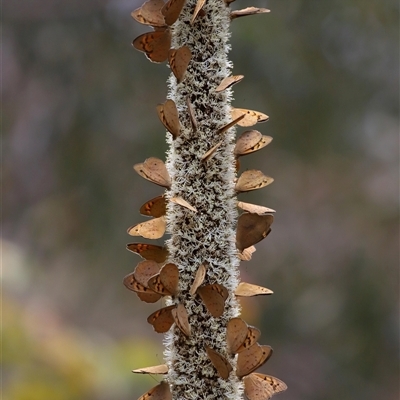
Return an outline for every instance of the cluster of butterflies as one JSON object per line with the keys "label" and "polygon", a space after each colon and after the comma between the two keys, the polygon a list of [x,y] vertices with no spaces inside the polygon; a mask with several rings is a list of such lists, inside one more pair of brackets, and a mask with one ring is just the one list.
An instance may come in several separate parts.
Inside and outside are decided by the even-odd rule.
{"label": "cluster of butterflies", "polygon": [[[171,49],[171,34],[170,27],[175,23],[179,16],[186,0],[170,0],[164,3],[164,0],[148,0],[142,6],[131,13],[132,18],[142,24],[153,27],[154,30],[138,36],[131,44],[138,50],[144,52],[150,61],[158,63],[168,60],[169,64],[179,83],[191,59],[192,55],[190,49],[186,46],[176,49]],[[264,8],[248,7],[241,10],[232,11],[230,15],[232,20],[240,17],[257,14],[267,13],[271,11]],[[207,0],[198,0],[190,21],[191,26],[195,23],[196,19],[205,15],[203,8]],[[227,5],[231,2],[226,0]]]}
{"label": "cluster of butterflies", "polygon": [[[148,303],[155,303],[165,296],[176,297],[178,293],[179,275],[178,267],[172,263],[167,263],[160,268],[160,263],[154,260],[144,260],[137,264],[135,271],[125,276],[123,283],[130,290],[136,293],[141,300]],[[228,291],[223,285],[215,283],[203,285],[206,276],[207,266],[204,262],[198,268],[192,285],[189,291],[190,295],[194,296],[198,295],[201,299],[209,312],[214,318],[218,318],[223,314],[226,300],[228,296]],[[187,312],[181,304],[161,308],[149,316],[148,321],[157,333],[166,333],[170,328],[174,322],[186,336],[190,337],[190,327]],[[235,295],[239,297],[249,297],[272,294],[273,292],[266,288],[248,283],[241,282],[235,290]]]}
{"label": "cluster of butterflies", "polygon": [[[177,21],[186,0],[149,0],[130,14],[136,21],[152,27],[153,31],[140,35],[132,43],[136,49],[143,52],[150,61],[158,63],[167,61],[178,84],[182,82],[192,59],[192,52],[188,46],[171,49],[171,26]],[[232,355],[237,354],[236,376],[243,380],[248,400],[266,400],[288,388],[285,383],[274,377],[253,372],[272,356],[272,348],[258,343],[260,332],[257,328],[247,325],[241,318],[231,318],[226,327],[227,352]],[[179,269],[175,264],[166,262],[169,256],[167,247],[142,243],[129,243],[127,249],[141,256],[144,260],[138,263],[135,270],[124,278],[123,284],[144,302],[154,303],[167,296],[177,299],[179,291]],[[255,249],[254,245],[270,234],[274,210],[263,206],[238,201],[237,205],[243,212],[238,219],[236,245],[240,260],[250,260]],[[148,201],[140,207],[140,214],[153,218],[128,228],[129,235],[153,239],[161,238],[165,234],[167,202],[171,202],[194,214],[199,211],[181,196],[167,199],[163,194]],[[208,264],[203,263],[198,268],[189,291],[190,296],[198,296],[212,317],[217,318],[223,314],[229,291],[219,283],[205,284]],[[192,336],[189,315],[183,303],[178,303],[156,310],[147,319],[157,333],[166,333],[174,325],[187,337]],[[171,180],[163,160],[152,157],[134,166],[135,171],[144,178],[168,190],[171,186]],[[240,157],[262,149],[272,141],[271,137],[263,135],[258,130],[248,130],[239,136],[234,151],[238,171]],[[156,107],[160,120],[174,140],[182,134],[178,110],[173,100],[169,99]],[[231,108],[231,122],[220,127],[216,133],[221,135],[235,125],[249,127],[269,119],[265,114],[252,110]],[[236,193],[246,192],[262,188],[272,183],[274,179],[257,170],[249,170],[242,173],[235,183]],[[233,369],[228,360],[216,350],[206,344],[205,352],[221,378],[227,380]],[[141,396],[138,400],[172,400],[169,382],[163,381]],[[242,281],[235,290],[236,297],[248,297],[273,294],[272,290]],[[270,12],[263,8],[249,7],[242,10],[230,11],[231,20],[244,16]],[[244,75],[226,76],[214,90],[221,92],[242,80]],[[164,364],[135,370],[134,373],[149,374],[168,374],[168,366]],[[198,0],[189,23],[193,26],[198,19],[205,16],[204,6],[207,0]],[[214,156],[224,141],[220,141],[203,154],[199,155],[200,162],[206,163]],[[197,131],[196,111],[187,97],[186,104],[193,132]],[[227,5],[235,0],[224,0]]]}
{"label": "cluster of butterflies", "polygon": [[[271,347],[266,345],[259,345],[257,341],[261,334],[260,330],[252,326],[248,326],[241,318],[233,318],[228,322],[226,332],[227,338],[228,352],[231,354],[238,354],[237,359],[237,363],[236,374],[238,378],[243,379],[246,396],[252,400],[260,400],[269,399],[275,394],[285,391],[287,387],[285,383],[277,378],[267,375],[253,372],[267,361],[271,356],[273,351]],[[225,357],[211,347],[206,345],[205,350],[208,357],[222,379],[228,379],[229,375],[232,371],[232,367]],[[139,400],[168,400],[172,399],[170,388],[167,382],[163,381],[142,396]],[[142,374],[168,374],[168,367],[166,364],[153,366],[134,370],[131,372]]]}
{"label": "cluster of butterflies", "polygon": [[[244,211],[238,219],[236,238],[236,245],[239,252],[239,257],[243,260],[249,260],[253,251],[253,245],[262,240],[270,233],[274,210],[263,206],[238,201],[237,206]],[[152,219],[135,225],[127,229],[128,234],[132,236],[139,236],[149,239],[160,239],[166,231],[166,222],[165,217],[167,200],[163,194],[148,201],[140,207],[140,211],[142,215],[154,217]],[[135,171],[144,178],[158,185],[169,189],[171,185],[171,180],[163,160],[150,156],[145,162],[134,165]],[[259,150],[271,142],[272,138],[264,135],[254,129],[245,132],[239,136],[234,151],[237,158]],[[273,182],[273,178],[265,175],[260,170],[248,170],[243,172],[237,180],[235,187],[237,193],[252,191],[265,187]],[[128,250],[135,252],[147,259],[152,259],[158,262],[164,261],[168,255],[167,250],[159,246],[134,243],[127,245]],[[182,197],[171,197],[170,201],[186,209],[191,213],[198,213],[197,209]],[[214,146],[203,155],[198,155],[202,162],[209,161],[218,149]],[[170,125],[166,122],[165,127]]]}
{"label": "cluster of butterflies", "polygon": [[[246,396],[250,400],[267,400],[277,393],[284,391],[287,387],[284,382],[274,377],[253,372],[267,361],[273,353],[269,346],[263,346],[256,343],[261,333],[258,329],[247,325],[241,318],[232,318],[227,325],[227,337],[228,351],[232,354],[238,354],[236,374],[244,383]],[[158,302],[164,296],[177,297],[179,282],[179,269],[174,263],[166,263],[169,255],[167,247],[142,243],[129,243],[127,249],[141,256],[144,260],[139,263],[134,272],[124,277],[124,285],[130,290],[134,291],[141,300],[150,303]],[[238,220],[236,239],[236,246],[238,250],[238,257],[242,260],[250,260],[255,249],[254,245],[268,235],[271,230],[274,210],[263,206],[238,201],[237,206],[243,211]],[[163,194],[144,203],[140,208],[140,214],[154,218],[128,228],[129,235],[153,239],[161,238],[165,234],[166,226],[165,216],[168,201],[172,202],[192,213],[198,213],[197,209],[182,197],[173,197],[168,200]],[[207,264],[200,264],[189,292],[190,295],[199,297],[211,315],[216,319],[223,314],[228,293],[227,289],[219,283],[204,284],[207,272]],[[182,302],[159,309],[151,314],[147,320],[153,327],[156,332],[165,333],[174,325],[188,338],[191,334],[191,329],[188,312]],[[171,180],[165,165],[160,159],[152,157],[133,167],[144,178],[162,187],[170,188]],[[235,146],[234,153],[237,158],[257,151],[269,144],[272,139],[255,130],[249,130],[240,135]],[[235,188],[238,193],[259,189],[272,183],[273,179],[256,170],[250,170],[243,173],[237,180]],[[227,359],[213,348],[206,346],[205,350],[212,364],[222,379],[227,379],[233,368]],[[167,400],[173,398],[168,383],[164,381],[141,396],[139,400]],[[257,285],[241,282],[234,293],[238,297],[248,297],[272,294],[271,290]],[[134,370],[135,373],[168,374],[168,369],[166,365],[150,367]],[[163,112],[163,107],[159,107],[164,116],[170,114]],[[170,126],[169,120],[164,126]]]}
{"label": "cluster of butterflies", "polygon": [[[284,391],[287,387],[285,383],[274,377],[253,372],[263,365],[271,356],[273,351],[271,347],[266,345],[261,345],[257,342],[261,334],[260,330],[253,326],[249,326],[240,318],[233,318],[227,323],[226,332],[227,352],[232,355],[237,354],[236,376],[244,382],[246,396],[251,400],[261,400],[271,398],[274,394]],[[133,273],[127,275],[124,279],[124,285],[130,290],[134,291],[142,301],[152,303],[158,301],[161,297],[166,296],[176,297],[178,293],[179,275],[178,267],[172,263],[166,263],[160,269],[160,263],[150,259],[140,262]],[[204,263],[199,266],[189,292],[193,296],[199,296],[209,312],[215,319],[223,314],[228,291],[222,284],[203,284],[207,273],[207,265]],[[161,308],[150,315],[147,319],[157,333],[166,333],[174,323],[181,332],[187,337],[191,337],[191,328],[187,311],[182,302]],[[233,369],[228,360],[212,347],[206,345],[205,349],[207,356],[221,378],[227,380]],[[273,294],[271,290],[264,287],[244,282],[241,282],[235,290],[236,297],[249,297]],[[163,381],[152,389],[141,396],[139,400],[168,400],[173,398],[168,383]],[[164,364],[133,370],[134,373],[147,374],[168,374],[168,366]]]}

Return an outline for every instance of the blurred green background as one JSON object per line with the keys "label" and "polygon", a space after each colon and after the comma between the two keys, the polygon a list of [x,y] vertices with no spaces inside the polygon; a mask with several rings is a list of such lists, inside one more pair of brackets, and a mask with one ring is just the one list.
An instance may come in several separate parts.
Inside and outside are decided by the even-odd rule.
{"label": "blurred green background", "polygon": [[[169,67],[152,64],[130,46],[133,38],[148,30],[131,19],[130,12],[141,4],[135,0],[6,0],[3,4],[2,94],[3,102],[3,233],[2,237],[3,281],[3,389],[3,400],[132,400],[156,384],[150,376],[132,376],[131,369],[162,362],[162,335],[155,334],[145,318],[160,305],[146,305],[122,286],[122,277],[133,270],[140,257],[126,251],[127,227],[142,220],[137,207],[162,191],[139,177],[131,166],[151,156],[165,157],[164,129],[156,116],[155,105],[165,100]],[[275,139],[265,150],[243,159],[242,170],[255,167],[276,178],[272,186],[239,198],[277,209],[272,235],[259,244],[251,262],[241,264],[242,279],[263,284],[276,292],[272,297],[243,301],[244,319],[262,328],[261,342],[276,349],[273,358],[259,371],[281,377],[290,387],[281,400],[398,400],[399,357],[398,322],[399,212],[398,130],[399,126],[399,0],[256,0],[250,3],[239,0],[231,6],[236,9],[253,5],[271,8],[271,14],[238,19],[232,23],[233,73],[246,75],[244,81],[235,87],[235,106],[259,110],[270,115],[270,121],[257,129]]]}

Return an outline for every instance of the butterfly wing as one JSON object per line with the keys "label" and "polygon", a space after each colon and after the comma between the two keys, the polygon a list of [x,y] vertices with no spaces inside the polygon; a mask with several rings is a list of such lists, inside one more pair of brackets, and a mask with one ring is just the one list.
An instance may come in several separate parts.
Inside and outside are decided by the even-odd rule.
{"label": "butterfly wing", "polygon": [[287,389],[287,385],[282,381],[277,378],[267,375],[257,373],[253,373],[243,378],[245,395],[250,400],[268,400],[274,395],[284,391]]}
{"label": "butterfly wing", "polygon": [[233,368],[232,367],[226,358],[224,357],[219,353],[210,347],[209,346],[205,346],[206,350],[206,352],[211,362],[216,369],[218,373],[221,377],[223,379],[228,379],[229,375]]}
{"label": "butterfly wing", "polygon": [[152,325],[155,331],[159,333],[164,333],[168,331],[174,322],[174,319],[172,315],[171,310],[175,308],[176,304],[171,306],[165,307],[158,310],[151,314],[147,319],[148,323]]}
{"label": "butterfly wing", "polygon": [[240,318],[232,318],[227,325],[227,330],[226,334],[227,340],[227,347],[231,354],[235,354],[245,340],[248,333],[248,328],[246,323]]}
{"label": "butterfly wing", "polygon": [[164,247],[150,244],[142,243],[130,243],[126,245],[127,250],[128,250],[139,255],[143,258],[147,260],[151,260],[159,263],[163,263],[167,258],[169,254],[168,250]]}
{"label": "butterfly wing", "polygon": [[228,291],[224,286],[217,284],[211,284],[213,285],[208,285],[197,288],[197,292],[201,298],[206,307],[212,316],[216,318],[220,317],[223,313],[225,305],[225,301],[228,296]]}
{"label": "butterfly wing", "polygon": [[166,213],[166,204],[165,197],[162,195],[154,198],[150,200],[143,204],[140,208],[140,214],[157,218],[165,215]]}
{"label": "butterfly wing", "polygon": [[184,46],[177,49],[170,49],[168,57],[170,67],[177,80],[178,85],[183,79],[190,61],[192,57],[191,51],[188,46]]}
{"label": "butterfly wing", "polygon": [[153,388],[141,396],[138,400],[172,400],[172,396],[169,385],[167,382],[163,381],[158,385]]}
{"label": "butterfly wing", "polygon": [[262,366],[271,356],[273,351],[271,347],[266,345],[261,346],[257,343],[249,348],[239,353],[237,361],[237,368],[236,373],[239,378],[241,378],[248,375],[256,369]]}
{"label": "butterfly wing", "polygon": [[247,213],[243,213],[239,218],[238,222],[236,238],[236,242],[237,248],[241,251],[259,242],[265,238],[269,233],[271,228],[270,227],[273,221],[273,215],[262,215]]}
{"label": "butterfly wing", "polygon": [[171,33],[168,28],[164,30],[159,30],[145,33],[137,37],[132,43],[133,47],[140,51],[144,52],[146,56],[150,61],[158,63],[165,61],[168,57],[168,53],[170,49],[171,43]]}

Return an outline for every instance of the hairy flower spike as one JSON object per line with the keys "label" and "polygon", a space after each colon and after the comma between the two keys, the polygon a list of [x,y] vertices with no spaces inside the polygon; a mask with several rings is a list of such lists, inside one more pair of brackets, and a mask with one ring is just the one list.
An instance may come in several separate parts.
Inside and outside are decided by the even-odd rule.
{"label": "hairy flower spike", "polygon": [[[242,134],[235,145],[235,125],[248,126],[267,121],[269,117],[261,112],[231,107],[232,94],[231,87],[243,79],[242,75],[231,76],[232,65],[227,56],[229,51],[230,21],[242,16],[269,12],[269,10],[251,7],[235,12],[230,11],[228,0],[170,0],[164,4],[163,0],[149,0],[132,13],[132,17],[142,24],[153,26],[155,30],[141,35],[133,41],[133,46],[144,53],[153,63],[168,60],[171,70],[168,99],[157,107],[158,116],[168,132],[166,137],[170,147],[165,164],[159,159],[152,157],[133,167],[142,177],[166,189],[166,193],[147,202],[139,209],[142,214],[154,218],[129,228],[128,233],[156,239],[164,234],[165,226],[171,237],[166,243],[166,248],[142,243],[127,244],[127,248],[145,258],[132,273],[123,278],[125,286],[136,293],[142,301],[151,303],[165,297],[166,305],[151,314],[147,319],[156,332],[165,333],[165,365],[136,369],[136,373],[166,374],[165,380],[142,396],[138,400],[198,400],[237,400],[242,398],[244,392],[249,400],[266,399],[287,388],[283,382],[271,376],[253,373],[272,356],[272,347],[258,344],[260,331],[239,319],[240,309],[237,297],[272,294],[271,290],[260,286],[239,282],[239,260],[249,260],[255,249],[253,245],[266,237],[271,230],[274,209],[237,201],[236,194],[265,187],[274,180],[257,170],[246,171],[237,179],[238,157],[258,151],[273,140],[257,131],[248,131]],[[239,218],[237,206],[245,210]]]}

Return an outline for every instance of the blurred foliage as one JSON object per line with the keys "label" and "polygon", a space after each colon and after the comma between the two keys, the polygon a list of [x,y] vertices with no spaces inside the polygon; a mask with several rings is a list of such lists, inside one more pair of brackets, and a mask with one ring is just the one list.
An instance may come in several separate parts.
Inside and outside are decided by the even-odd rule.
{"label": "blurred foliage", "polygon": [[[121,285],[122,277],[133,270],[139,258],[125,251],[126,227],[141,220],[137,207],[161,191],[134,174],[132,165],[150,156],[165,157],[164,130],[156,116],[155,105],[166,98],[168,67],[150,64],[141,53],[132,51],[130,41],[146,29],[131,21],[130,12],[141,4],[133,0],[36,0],[3,3],[3,183],[3,396],[4,400],[67,399],[103,400],[112,398],[131,399],[155,385],[151,378],[132,376],[130,369],[162,362],[162,340],[144,320],[157,306],[144,305]],[[235,105],[269,113],[270,121],[257,129],[275,138],[268,148],[243,160],[241,168],[259,168],[276,179],[272,186],[240,198],[277,209],[272,235],[258,245],[252,261],[241,265],[243,280],[264,283],[276,293],[268,298],[243,301],[245,320],[262,328],[262,342],[272,345],[277,353],[261,371],[280,376],[290,387],[280,398],[317,400],[398,399],[398,320],[399,212],[398,117],[399,4],[397,0],[256,0],[251,4],[236,2],[234,9],[253,5],[271,8],[272,14],[245,18],[232,22],[232,53],[235,73],[245,74],[245,80],[235,87]]]}
{"label": "blurred foliage", "polygon": [[[154,342],[143,337],[133,337],[116,340],[110,337],[102,336],[102,332],[79,330],[60,317],[54,307],[47,303],[48,299],[33,299],[30,304],[24,306],[6,297],[2,305],[3,326],[2,335],[3,351],[2,355],[3,377],[7,383],[2,393],[4,399],[22,400],[51,399],[61,400],[86,399],[107,399],[113,397],[128,398],[135,389],[146,390],[146,378],[138,379],[133,383],[130,372],[133,362],[139,365],[145,365],[157,362]],[[4,242],[6,260],[10,261],[9,255],[12,249]],[[6,276],[8,283],[11,278]]]}

